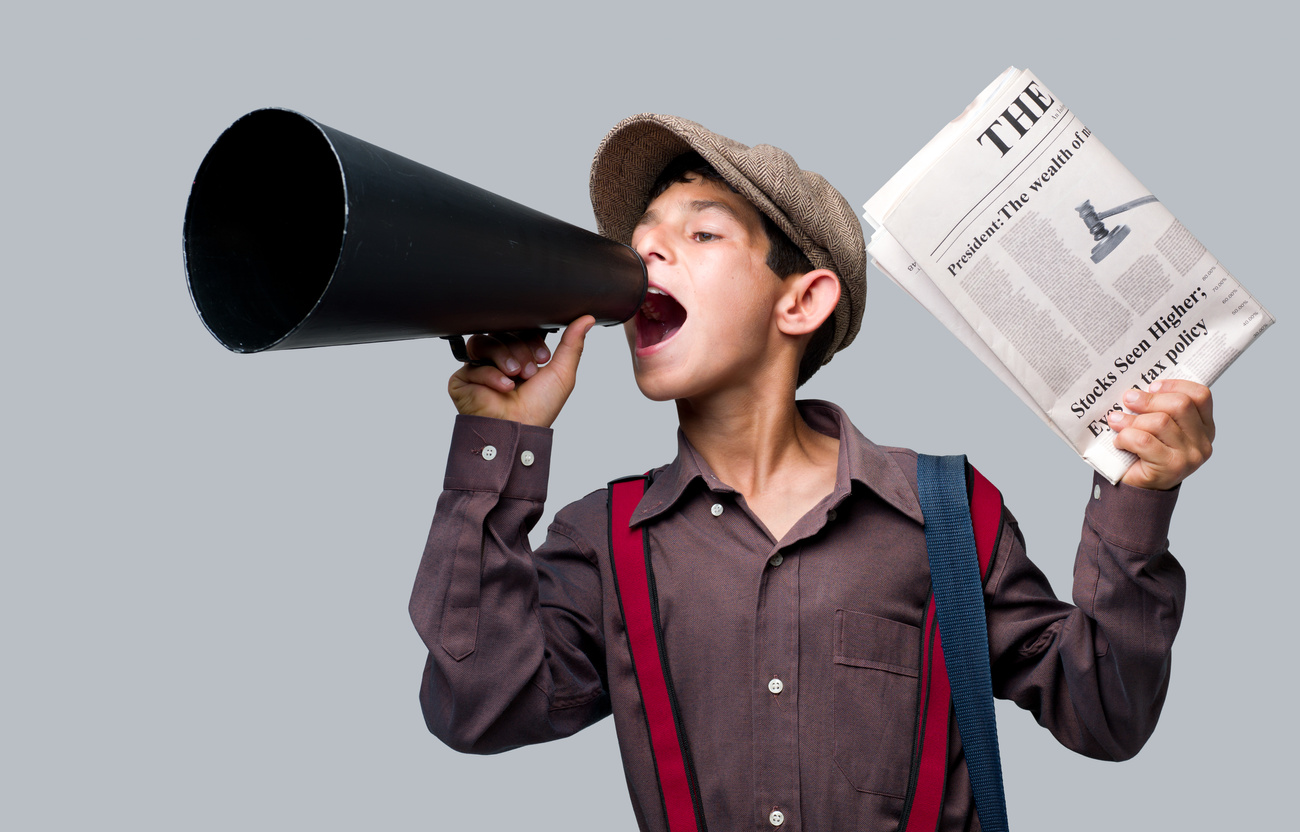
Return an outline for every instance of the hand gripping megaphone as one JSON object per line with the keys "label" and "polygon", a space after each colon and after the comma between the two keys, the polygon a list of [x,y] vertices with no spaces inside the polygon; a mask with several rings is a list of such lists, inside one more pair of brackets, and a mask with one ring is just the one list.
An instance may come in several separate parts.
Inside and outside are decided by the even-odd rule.
{"label": "hand gripping megaphone", "polygon": [[647,287],[645,266],[633,249],[511,201],[343,133],[287,109],[263,109],[244,115],[221,135],[202,161],[189,197],[183,231],[185,267],[191,297],[206,328],[228,349],[241,353],[429,337],[453,337],[476,333],[558,328],[587,313],[606,325],[629,319],[642,304]]}

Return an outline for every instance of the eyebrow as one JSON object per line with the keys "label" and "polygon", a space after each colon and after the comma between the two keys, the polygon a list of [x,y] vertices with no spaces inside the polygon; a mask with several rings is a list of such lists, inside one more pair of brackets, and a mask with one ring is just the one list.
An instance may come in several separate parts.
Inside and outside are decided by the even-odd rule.
{"label": "eyebrow", "polygon": [[[687,207],[693,212],[697,213],[712,209],[716,209],[726,214],[742,225],[745,223],[744,218],[730,205],[724,202],[713,200],[698,199],[690,202]],[[644,224],[650,223],[658,219],[658,213],[653,210],[646,210],[635,223],[634,228],[639,227]]]}
{"label": "eyebrow", "polygon": [[744,220],[740,214],[730,205],[724,202],[709,200],[693,200],[689,207],[695,212],[700,212],[711,209],[718,209],[725,213],[740,223],[744,225]]}

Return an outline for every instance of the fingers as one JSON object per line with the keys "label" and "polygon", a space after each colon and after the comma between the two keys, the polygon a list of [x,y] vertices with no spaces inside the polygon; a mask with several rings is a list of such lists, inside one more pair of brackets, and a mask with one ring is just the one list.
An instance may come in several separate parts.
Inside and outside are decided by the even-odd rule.
{"label": "fingers", "polygon": [[519,334],[531,351],[534,359],[538,365],[542,365],[551,360],[552,355],[545,342],[547,332],[542,330],[534,330],[529,332]]}
{"label": "fingers", "polygon": [[468,415],[479,415],[512,420],[545,427],[550,426],[574,389],[577,369],[587,334],[596,321],[590,316],[583,316],[567,327],[553,355],[546,346],[543,332],[478,335],[468,341],[466,354],[477,363],[465,364],[450,377],[448,391],[459,412]]}
{"label": "fingers", "polygon": [[1107,421],[1116,432],[1115,447],[1134,453],[1141,460],[1124,477],[1125,482],[1150,488],[1172,488],[1201,466],[1211,456],[1214,431],[1212,398],[1206,386],[1183,380],[1153,382],[1147,393],[1136,389],[1125,392],[1124,403],[1133,413],[1112,412]]}
{"label": "fingers", "polygon": [[1131,389],[1124,393],[1124,405],[1137,416],[1112,412],[1111,426],[1135,426],[1145,429],[1155,428],[1165,432],[1177,428],[1189,436],[1208,444],[1213,441],[1215,433],[1212,398],[1209,389],[1203,385],[1184,380],[1158,381],[1151,385],[1149,392]]}
{"label": "fingers", "polygon": [[[487,366],[505,377],[515,377],[525,380],[535,375],[538,369],[537,348],[542,336],[536,334],[526,337],[512,333],[498,333],[490,335],[474,335],[467,343],[467,355],[475,362],[490,362]],[[478,374],[486,378],[496,378],[494,374]]]}
{"label": "fingers", "polygon": [[481,365],[467,364],[455,373],[454,377],[462,380],[467,383],[479,385],[502,391],[509,391],[514,389],[517,382],[494,364],[485,364]]}

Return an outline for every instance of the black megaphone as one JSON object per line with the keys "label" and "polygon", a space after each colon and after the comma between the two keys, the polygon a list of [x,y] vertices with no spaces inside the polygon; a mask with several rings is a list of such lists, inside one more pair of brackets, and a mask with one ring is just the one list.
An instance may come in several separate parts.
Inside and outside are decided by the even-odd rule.
{"label": "black megaphone", "polygon": [[630,318],[642,304],[647,286],[645,267],[634,249],[506,199],[284,109],[262,109],[241,117],[219,137],[199,167],[188,201],[183,236],[185,267],[191,295],[201,320],[221,344],[240,353],[428,337],[455,337],[474,333],[554,329],[588,313],[607,326]]}

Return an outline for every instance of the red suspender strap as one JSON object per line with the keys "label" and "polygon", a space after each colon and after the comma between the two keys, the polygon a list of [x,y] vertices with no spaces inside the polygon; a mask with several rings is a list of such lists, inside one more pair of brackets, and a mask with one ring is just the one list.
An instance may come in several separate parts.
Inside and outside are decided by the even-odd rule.
{"label": "red suspender strap", "polygon": [[631,517],[645,491],[645,478],[610,483],[610,529],[612,565],[634,667],[643,704],[668,825],[669,832],[703,832],[704,825],[693,798],[693,773],[690,768],[688,746],[678,727],[666,657],[662,652],[658,635],[656,600],[653,596],[653,574],[650,568],[649,551],[642,529],[629,529]]}
{"label": "red suspender strap", "polygon": [[[914,771],[915,783],[909,804],[905,809],[905,832],[933,832],[937,829],[942,809],[948,760],[948,742],[951,711],[951,690],[936,620],[934,599],[931,595],[923,618],[920,704],[915,734],[916,738]],[[968,465],[968,490],[973,528],[982,579],[987,581],[1001,526],[1002,498],[997,489],[976,470]]]}
{"label": "red suspender strap", "polygon": [[1000,531],[1003,505],[1000,492],[974,468],[970,466],[969,471],[972,476],[971,508],[973,529],[979,560],[982,580],[986,582]]}
{"label": "red suspender strap", "polygon": [[934,601],[932,596],[927,605],[923,623],[920,703],[917,717],[914,773],[915,784],[905,811],[907,832],[934,832],[938,824],[946,778],[951,692],[937,627]]}

